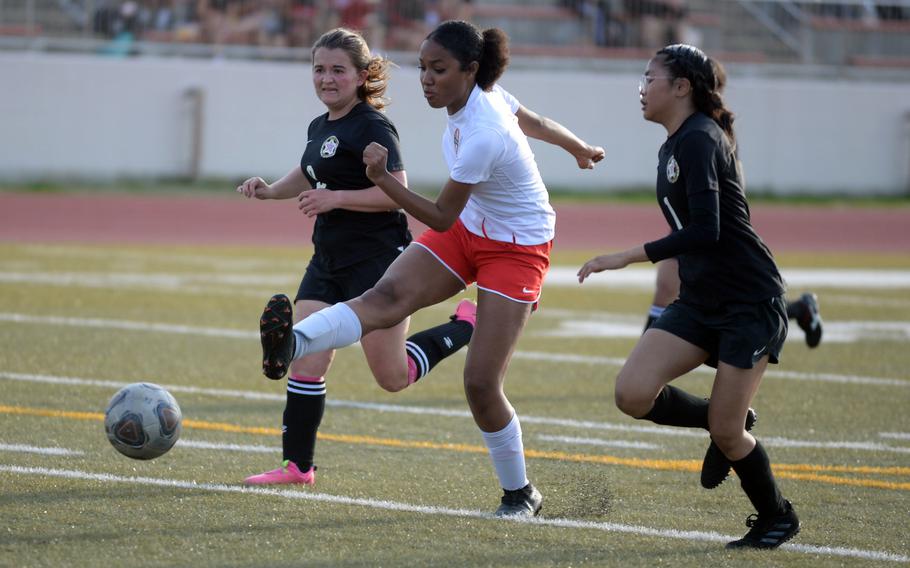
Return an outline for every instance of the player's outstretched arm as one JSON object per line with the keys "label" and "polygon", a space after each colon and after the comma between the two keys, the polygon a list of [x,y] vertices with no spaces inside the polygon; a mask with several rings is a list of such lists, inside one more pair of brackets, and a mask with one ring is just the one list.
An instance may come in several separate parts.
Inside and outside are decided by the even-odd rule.
{"label": "player's outstretched arm", "polygon": [[649,260],[645,252],[644,246],[642,245],[623,251],[615,253],[598,256],[586,262],[580,269],[577,274],[579,283],[583,283],[586,278],[592,274],[608,270],[614,270],[621,269],[632,263],[648,261]]}
{"label": "player's outstretched arm", "polygon": [[[298,197],[299,207],[309,218],[335,209],[343,209],[362,212],[380,212],[400,209],[399,205],[377,186],[373,186],[360,190],[332,190],[318,189],[303,191]],[[407,188],[407,176],[405,170],[389,173]]]}
{"label": "player's outstretched arm", "polygon": [[603,148],[598,146],[591,146],[579,138],[567,128],[556,121],[540,115],[521,105],[516,114],[519,126],[525,135],[561,147],[573,156],[581,169],[593,169],[594,165],[603,159],[605,153]]}
{"label": "player's outstretched arm", "polygon": [[248,198],[267,199],[287,199],[295,197],[302,192],[311,188],[309,182],[300,167],[296,167],[280,179],[270,184],[259,177],[252,177],[243,182],[236,190]]}

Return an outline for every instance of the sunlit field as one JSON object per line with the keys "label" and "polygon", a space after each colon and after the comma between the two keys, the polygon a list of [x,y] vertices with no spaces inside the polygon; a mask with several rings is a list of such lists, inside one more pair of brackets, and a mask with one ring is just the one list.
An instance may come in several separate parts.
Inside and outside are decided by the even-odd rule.
{"label": "sunlit field", "polygon": [[[261,566],[740,566],[889,566],[910,563],[910,294],[910,284],[883,286],[885,278],[910,279],[910,256],[779,256],[795,294],[811,287],[818,293],[826,326],[822,346],[810,351],[794,324],[780,365],[771,367],[754,404],[760,418],[754,432],[765,443],[783,491],[801,516],[803,530],[790,544],[771,552],[725,551],[722,544],[745,533],[750,506],[734,477],[712,492],[699,487],[698,474],[708,434],[657,426],[622,415],[612,403],[613,380],[640,332],[650,303],[649,268],[620,275],[598,275],[580,288],[570,277],[589,252],[557,253],[539,312],[533,315],[511,364],[505,387],[522,420],[530,478],[545,496],[541,518],[528,523],[494,519],[500,491],[479,432],[468,414],[461,385],[462,354],[449,358],[415,386],[395,395],[376,387],[358,346],[339,351],[328,377],[327,407],[317,451],[318,478],[316,487],[247,489],[240,484],[246,476],[279,466],[284,385],[261,376],[257,322],[264,302],[274,292],[294,293],[310,252],[298,248],[174,247],[5,243],[0,251],[0,566],[126,565]],[[142,381],[163,384],[178,400],[184,415],[183,437],[169,453],[152,461],[132,461],[113,450],[103,431],[103,409],[123,384]],[[411,330],[432,326],[451,313],[457,299],[414,315]],[[706,367],[678,380],[688,391],[707,396],[712,376]],[[812,283],[823,267],[867,276],[854,278]]]}

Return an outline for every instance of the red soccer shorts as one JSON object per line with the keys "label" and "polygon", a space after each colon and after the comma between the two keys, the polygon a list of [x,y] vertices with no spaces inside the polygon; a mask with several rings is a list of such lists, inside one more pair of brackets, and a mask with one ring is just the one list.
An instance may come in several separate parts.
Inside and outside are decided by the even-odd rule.
{"label": "red soccer shorts", "polygon": [[467,286],[476,282],[479,289],[494,293],[517,302],[535,304],[539,301],[544,278],[549,268],[549,256],[553,241],[537,245],[522,245],[492,240],[473,234],[465,228],[461,221],[457,221],[448,231],[440,232],[429,229],[420,235],[414,243],[426,249]]}

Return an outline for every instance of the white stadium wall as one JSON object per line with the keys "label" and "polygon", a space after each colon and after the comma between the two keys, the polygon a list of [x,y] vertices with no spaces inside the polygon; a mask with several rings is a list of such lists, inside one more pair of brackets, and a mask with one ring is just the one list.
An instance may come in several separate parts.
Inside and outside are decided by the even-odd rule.
{"label": "white stadium wall", "polygon": [[[121,59],[75,55],[4,53],[0,55],[0,181],[73,180],[187,176],[193,166],[193,108],[186,91],[198,88],[205,96],[198,175],[212,178],[280,177],[297,163],[305,141],[307,123],[324,110],[313,93],[307,64],[152,58]],[[738,116],[736,126],[749,187],[781,193],[899,194],[910,188],[910,81],[872,82],[744,76],[732,69],[727,103]],[[532,143],[545,181],[553,188],[597,191],[654,185],[657,150],[664,136],[662,128],[642,120],[637,100],[637,74],[572,71],[539,71],[517,68],[509,70],[501,83],[526,106],[566,124],[586,140],[606,147],[607,161],[594,172],[580,172],[566,153],[541,143]],[[388,113],[399,129],[407,172],[413,183],[424,186],[441,184],[446,172],[439,147],[445,117],[442,111],[430,109],[423,100],[415,67],[404,66],[394,71]]]}

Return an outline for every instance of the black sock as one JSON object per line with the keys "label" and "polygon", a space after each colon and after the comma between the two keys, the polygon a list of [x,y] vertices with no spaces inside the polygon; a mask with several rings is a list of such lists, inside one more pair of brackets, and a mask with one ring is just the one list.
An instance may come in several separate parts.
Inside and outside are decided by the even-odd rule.
{"label": "black sock", "polygon": [[415,334],[408,338],[406,342],[407,355],[417,364],[417,380],[429,373],[432,368],[442,360],[468,344],[471,338],[474,327],[468,322],[461,320],[454,320]]}
{"label": "black sock", "polygon": [[323,416],[325,404],[325,394],[326,390],[324,381],[320,378],[318,382],[312,379],[305,381],[300,377],[294,378],[288,377],[287,400],[283,418],[282,441],[284,459],[294,462],[302,472],[306,472],[313,464],[317,432]]}
{"label": "black sock", "polygon": [[760,516],[776,516],[785,510],[785,503],[773,476],[771,469],[769,458],[762,445],[756,439],[756,446],[747,456],[740,460],[731,462],[734,470],[741,480],[741,486]]}
{"label": "black sock", "polygon": [[667,384],[658,395],[651,410],[640,419],[652,421],[657,424],[664,425],[687,427],[708,429],[708,412],[709,404],[708,400],[694,396],[682,390]]}
{"label": "black sock", "polygon": [[794,302],[788,302],[786,309],[788,319],[796,320],[801,316],[803,309],[803,305],[799,300]]}

